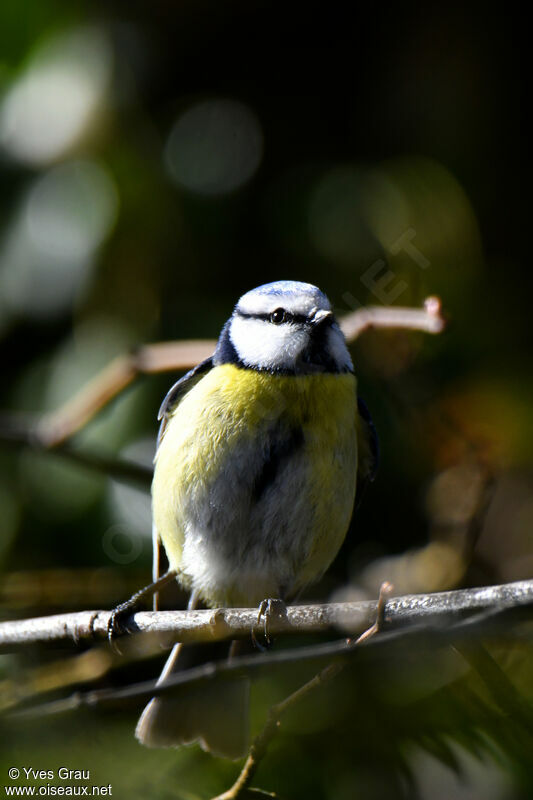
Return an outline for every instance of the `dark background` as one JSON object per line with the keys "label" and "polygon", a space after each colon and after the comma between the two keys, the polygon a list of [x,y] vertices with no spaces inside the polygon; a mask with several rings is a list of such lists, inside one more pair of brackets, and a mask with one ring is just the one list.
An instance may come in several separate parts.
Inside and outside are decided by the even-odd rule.
{"label": "dark background", "polygon": [[[421,305],[427,295],[440,295],[450,325],[440,337],[406,331],[366,333],[352,350],[360,385],[379,432],[383,462],[339,556],[323,582],[308,593],[315,598],[375,595],[381,579],[393,579],[398,594],[527,579],[532,571],[531,273],[526,174],[529,152],[522,130],[520,21],[509,6],[295,4],[188,2],[77,3],[3,0],[0,16],[0,312],[1,406],[21,419],[58,408],[115,356],[148,341],[216,337],[240,294],[260,283],[286,277],[318,284],[341,315],[362,304]],[[416,674],[397,681],[385,699],[371,674],[340,682],[316,707],[295,716],[262,767],[257,784],[294,798],[403,797],[459,797],[512,798],[527,790],[531,776],[495,722],[482,724],[460,701],[445,733],[452,741],[453,757],[419,739],[426,725],[433,734],[455,703],[432,686],[413,709],[412,688],[442,667],[423,662]],[[0,567],[3,573],[2,617],[114,605],[147,579],[150,567],[149,496],[53,456],[6,444],[0,446]],[[70,717],[47,727],[20,728],[5,765],[37,759],[44,769],[60,761],[99,773],[94,783],[114,783],[116,796],[203,797],[227,787],[235,769],[192,749],[178,753],[144,753],[131,737],[137,708],[110,714]],[[143,377],[74,439],[80,449],[151,463],[159,402],[175,375]],[[7,695],[20,668],[29,683],[74,653],[31,651],[18,660],[2,655],[0,669]],[[156,675],[158,663],[152,659],[134,667],[112,662],[98,679],[103,686]],[[256,723],[292,677],[281,676],[258,688]],[[497,741],[483,767],[463,740],[479,729]],[[421,261],[393,245],[409,231]],[[467,781],[457,785],[449,764],[458,759]],[[372,279],[388,281],[377,290],[367,277],[378,260],[384,262]],[[405,763],[414,771],[414,785],[408,787]],[[382,726],[390,732],[387,748],[379,737]]]}

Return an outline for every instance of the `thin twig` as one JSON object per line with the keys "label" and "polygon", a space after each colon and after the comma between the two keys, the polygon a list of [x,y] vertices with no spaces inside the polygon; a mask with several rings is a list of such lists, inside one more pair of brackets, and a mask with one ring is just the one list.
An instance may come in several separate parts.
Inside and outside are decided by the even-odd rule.
{"label": "thin twig", "polygon": [[376,617],[374,622],[369,628],[359,635],[354,644],[360,645],[385,628],[386,624],[385,614],[387,602],[391,596],[394,587],[390,582],[386,581],[381,584],[378,601],[377,600]]}
{"label": "thin twig", "polygon": [[[487,610],[512,607],[533,600],[533,579],[500,585],[428,594],[410,595],[389,599],[383,627],[390,628],[432,621],[445,625],[466,614]],[[257,609],[220,608],[212,610],[137,612],[122,622],[122,627],[131,632],[148,632],[170,635],[177,641],[210,641],[249,637],[251,629],[261,634],[261,627],[257,620]],[[40,643],[62,640],[80,641],[107,637],[111,611],[84,611],[23,620],[0,622],[0,650],[11,649],[31,643]],[[377,609],[376,601],[363,601],[287,607],[287,614],[274,617],[271,622],[271,634],[315,633],[341,629],[346,635],[359,634],[375,621]]]}

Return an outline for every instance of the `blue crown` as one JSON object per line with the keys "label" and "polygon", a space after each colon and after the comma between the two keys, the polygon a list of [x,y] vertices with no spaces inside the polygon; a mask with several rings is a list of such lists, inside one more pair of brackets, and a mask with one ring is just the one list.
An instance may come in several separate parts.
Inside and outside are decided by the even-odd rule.
{"label": "blue crown", "polygon": [[297,296],[306,295],[313,298],[314,304],[318,307],[330,307],[329,301],[326,295],[317,287],[311,284],[303,282],[288,280],[277,281],[261,285],[246,294],[252,295],[283,296]]}

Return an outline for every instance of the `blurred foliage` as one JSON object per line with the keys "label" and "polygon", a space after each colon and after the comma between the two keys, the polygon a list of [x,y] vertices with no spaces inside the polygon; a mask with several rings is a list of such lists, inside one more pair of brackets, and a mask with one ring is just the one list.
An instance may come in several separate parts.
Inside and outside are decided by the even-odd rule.
{"label": "blurred foliage", "polygon": [[[36,414],[56,408],[115,356],[145,341],[215,337],[240,293],[263,282],[286,277],[314,282],[327,292],[339,314],[368,303],[420,304],[428,294],[439,294],[451,321],[448,331],[438,338],[404,331],[365,333],[353,353],[363,395],[376,421],[382,448],[381,470],[333,567],[311,596],[374,596],[382,578],[394,579],[398,591],[441,589],[524,578],[532,575],[533,479],[530,297],[532,287],[522,174],[528,154],[520,128],[519,56],[512,13],[443,4],[358,7],[355,21],[342,4],[281,8],[265,2],[97,2],[55,0],[3,1],[0,10],[0,332],[2,409]],[[441,652],[432,664],[402,655],[381,674],[346,675],[288,725],[260,769],[256,783],[291,798],[481,797],[497,800],[531,795],[533,783],[514,724],[480,698],[475,673],[427,687],[448,656]],[[114,605],[150,574],[150,509],[147,495],[51,455],[0,447],[0,526],[1,616]],[[112,783],[115,796],[205,798],[228,786],[236,769],[192,748],[178,753],[142,751],[133,738],[135,711],[116,710],[9,729],[1,770],[14,764],[91,769],[95,783]],[[78,446],[151,462],[159,402],[173,375],[141,379],[75,438]],[[20,658],[0,657],[0,676],[7,680],[72,654],[32,648]],[[152,662],[92,673],[97,685],[154,676],[158,667]],[[257,686],[256,725],[283,687],[283,676]],[[505,665],[524,691],[532,678],[518,649]]]}

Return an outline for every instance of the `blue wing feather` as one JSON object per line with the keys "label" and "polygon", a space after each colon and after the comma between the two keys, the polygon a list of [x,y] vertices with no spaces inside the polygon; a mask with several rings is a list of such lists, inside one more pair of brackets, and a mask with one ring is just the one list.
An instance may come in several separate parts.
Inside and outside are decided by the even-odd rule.
{"label": "blue wing feather", "polygon": [[178,380],[170,389],[164,399],[160,407],[158,414],[158,420],[162,420],[158,435],[157,445],[159,446],[164,434],[168,417],[171,412],[179,402],[184,395],[196,384],[199,378],[213,367],[213,357],[209,357],[197,365]]}

